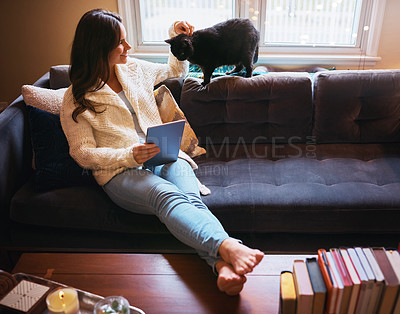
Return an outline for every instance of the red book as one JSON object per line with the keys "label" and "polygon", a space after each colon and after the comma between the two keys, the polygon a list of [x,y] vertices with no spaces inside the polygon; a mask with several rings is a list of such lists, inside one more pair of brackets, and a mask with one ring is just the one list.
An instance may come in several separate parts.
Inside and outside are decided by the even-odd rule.
{"label": "red book", "polygon": [[357,303],[361,288],[361,281],[358,274],[348,253],[346,248],[341,248],[340,251],[341,256],[346,268],[350,278],[351,278],[353,285],[352,293],[350,299],[349,305],[347,313],[351,314],[355,313]]}
{"label": "red book", "polygon": [[340,313],[347,313],[349,308],[350,298],[352,293],[353,285],[352,281],[348,273],[345,265],[339,250],[340,249],[334,248],[330,250],[335,261],[338,271],[343,283],[344,287],[342,302],[340,308]]}

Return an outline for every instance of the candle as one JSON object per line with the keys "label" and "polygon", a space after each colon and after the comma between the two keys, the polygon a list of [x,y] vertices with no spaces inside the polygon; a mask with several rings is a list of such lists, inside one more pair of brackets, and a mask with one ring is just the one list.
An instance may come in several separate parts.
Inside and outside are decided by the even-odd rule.
{"label": "candle", "polygon": [[47,296],[46,301],[48,310],[52,313],[75,314],[79,313],[79,302],[78,295],[76,290],[72,288],[61,288],[54,291]]}

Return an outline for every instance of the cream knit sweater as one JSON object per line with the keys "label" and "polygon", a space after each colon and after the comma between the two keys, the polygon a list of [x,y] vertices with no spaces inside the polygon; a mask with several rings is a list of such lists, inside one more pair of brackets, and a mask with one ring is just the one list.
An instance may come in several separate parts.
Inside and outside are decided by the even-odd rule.
{"label": "cream knit sweater", "polygon": [[[71,87],[65,93],[60,114],[61,124],[68,141],[70,149],[70,154],[81,167],[92,170],[94,176],[99,185],[104,185],[113,177],[126,169],[142,166],[133,157],[132,148],[139,140],[131,114],[122,99],[106,84],[102,89],[95,92],[88,92],[85,97],[93,103],[100,114],[87,110],[77,117],[78,124],[72,118],[72,112],[76,109]],[[160,82],[171,77],[177,77],[186,75],[188,68],[188,61],[179,61],[170,53],[168,64],[158,64],[136,59],[130,58],[127,64],[116,65],[116,74],[125,94],[135,111],[141,128],[145,134],[148,127],[162,123],[158,110],[153,92],[153,87]]]}

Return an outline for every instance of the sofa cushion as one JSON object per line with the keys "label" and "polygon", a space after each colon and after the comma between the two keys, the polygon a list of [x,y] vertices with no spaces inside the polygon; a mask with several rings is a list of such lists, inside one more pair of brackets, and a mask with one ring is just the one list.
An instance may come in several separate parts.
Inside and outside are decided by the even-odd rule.
{"label": "sofa cushion", "polygon": [[312,107],[311,86],[311,79],[307,73],[272,73],[249,78],[227,76],[214,79],[204,88],[201,84],[202,80],[194,78],[187,78],[184,83],[181,98],[181,107],[203,146],[210,141],[215,144],[224,143],[236,143],[240,141],[247,143],[269,143],[274,142],[305,141],[307,135],[311,134]]}
{"label": "sofa cushion", "polygon": [[135,214],[122,209],[113,203],[99,185],[89,186],[84,186],[66,187],[41,193],[34,193],[34,181],[31,178],[12,198],[10,216],[13,221],[25,224],[58,228],[64,228],[109,231],[125,233],[168,233],[168,231],[156,217],[151,215],[147,215]]}
{"label": "sofa cushion", "polygon": [[336,143],[340,142],[355,143],[390,142],[400,142],[400,70],[353,70],[349,71],[342,71],[322,72],[317,74],[314,79],[315,118],[313,134],[319,143]]}
{"label": "sofa cushion", "polygon": [[[199,179],[211,189],[212,194],[203,197],[204,202],[219,219],[229,233],[268,233],[272,232],[325,233],[385,233],[398,232],[398,221],[400,221],[400,167],[399,148],[393,149],[381,145],[369,144],[329,144],[318,146],[314,155],[307,155],[307,146],[300,144],[297,150],[288,145],[279,152],[281,158],[274,160],[263,158],[242,158],[247,155],[240,152],[223,161],[213,156],[201,156],[196,159],[199,167],[196,173]],[[61,228],[91,229],[132,233],[167,233],[168,231],[155,216],[134,214],[117,207],[98,186],[67,187],[42,193],[33,193],[33,182],[29,181],[14,196],[11,207],[11,218],[22,223]],[[263,149],[270,152],[271,144],[267,148],[260,146],[259,154]],[[364,155],[373,159],[360,159],[357,154]],[[294,155],[298,151],[302,151],[302,155]],[[336,158],[343,153],[344,158]]]}
{"label": "sofa cushion", "polygon": [[32,143],[34,153],[35,181],[35,191],[39,192],[74,185],[91,185],[95,183],[90,171],[82,169],[72,158],[69,154],[69,148],[67,140],[62,130],[60,120],[58,116],[31,106],[27,106]]}
{"label": "sofa cushion", "polygon": [[234,159],[229,161],[206,160],[199,163],[199,168],[196,173],[200,181],[210,188],[211,194],[203,198],[206,204],[220,220],[227,229],[241,232],[250,231],[258,233],[269,232],[312,232],[316,233],[365,232],[397,232],[400,219],[400,157],[385,157],[367,161],[351,158],[329,158],[321,160],[314,158],[295,157],[279,159],[275,161],[259,158]]}

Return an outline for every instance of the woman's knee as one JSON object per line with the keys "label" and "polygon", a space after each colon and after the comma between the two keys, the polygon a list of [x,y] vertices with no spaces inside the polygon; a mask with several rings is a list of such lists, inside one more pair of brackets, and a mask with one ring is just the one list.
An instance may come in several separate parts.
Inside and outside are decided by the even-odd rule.
{"label": "woman's knee", "polygon": [[186,198],[185,192],[181,190],[174,180],[171,180],[171,177],[175,177],[177,175],[175,174],[171,174],[171,172],[169,172],[164,178],[161,174],[160,176],[163,181],[156,183],[158,184],[153,184],[150,189],[153,195],[154,196],[158,195],[162,196],[175,197],[179,196],[180,197],[185,196]]}
{"label": "woman's knee", "polygon": [[187,161],[178,158],[178,160],[172,163],[171,163],[164,165],[161,171],[161,176],[165,176],[170,175],[177,177],[183,177],[194,176],[194,173],[190,165]]}
{"label": "woman's knee", "polygon": [[188,197],[185,193],[183,193],[174,183],[166,182],[161,184],[153,186],[150,190],[147,198],[149,205],[156,209],[159,212],[169,208],[174,207],[179,204],[191,203]]}

